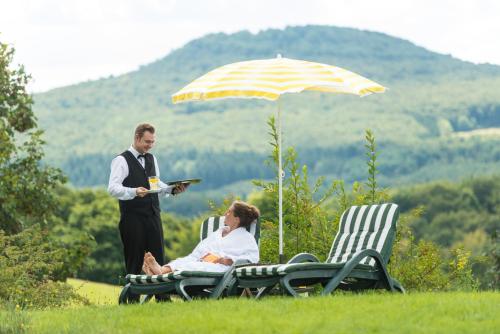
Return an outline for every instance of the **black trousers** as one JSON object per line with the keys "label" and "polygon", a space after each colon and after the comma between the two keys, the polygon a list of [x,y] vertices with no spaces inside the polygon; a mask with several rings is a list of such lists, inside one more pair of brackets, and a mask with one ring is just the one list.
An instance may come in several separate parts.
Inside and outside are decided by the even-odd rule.
{"label": "black trousers", "polygon": [[164,241],[161,221],[159,213],[153,212],[149,214],[125,212],[121,214],[119,225],[120,234],[123,246],[126,270],[127,274],[140,274],[142,270],[144,256],[145,252],[151,252],[160,265],[164,265]]}

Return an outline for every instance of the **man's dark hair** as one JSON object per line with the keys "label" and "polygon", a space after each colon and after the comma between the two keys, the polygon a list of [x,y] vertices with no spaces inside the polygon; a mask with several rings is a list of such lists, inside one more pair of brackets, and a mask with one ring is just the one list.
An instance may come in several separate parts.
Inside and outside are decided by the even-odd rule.
{"label": "man's dark hair", "polygon": [[142,138],[144,134],[146,131],[151,133],[153,134],[155,133],[155,129],[153,125],[146,123],[142,123],[137,126],[135,130],[135,137]]}
{"label": "man's dark hair", "polygon": [[233,207],[233,212],[234,216],[240,218],[240,227],[244,227],[246,228],[255,220],[260,217],[260,212],[258,208],[254,206],[241,201],[234,201],[232,205]]}

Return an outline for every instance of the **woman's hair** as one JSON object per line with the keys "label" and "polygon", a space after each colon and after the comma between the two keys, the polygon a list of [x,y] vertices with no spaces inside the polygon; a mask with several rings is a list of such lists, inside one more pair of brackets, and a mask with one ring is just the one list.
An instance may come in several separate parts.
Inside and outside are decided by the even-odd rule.
{"label": "woman's hair", "polygon": [[232,204],[234,216],[240,218],[240,227],[244,227],[246,228],[250,226],[250,224],[260,216],[260,212],[258,208],[252,205],[246,203],[242,201],[234,201]]}

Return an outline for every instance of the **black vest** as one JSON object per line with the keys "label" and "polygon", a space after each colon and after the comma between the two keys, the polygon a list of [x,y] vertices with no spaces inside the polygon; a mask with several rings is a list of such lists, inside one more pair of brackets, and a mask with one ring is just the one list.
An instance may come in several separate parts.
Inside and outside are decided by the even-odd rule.
{"label": "black vest", "polygon": [[[128,165],[129,173],[123,182],[123,186],[133,188],[142,187],[150,189],[148,178],[150,176],[156,176],[154,160],[153,155],[148,153],[145,154],[145,169],[131,152],[127,150],[121,154],[125,159]],[[131,200],[119,200],[120,211],[122,215],[129,213],[149,215],[153,213],[157,214],[159,217],[160,209],[158,194],[148,194],[143,197],[136,197]]]}

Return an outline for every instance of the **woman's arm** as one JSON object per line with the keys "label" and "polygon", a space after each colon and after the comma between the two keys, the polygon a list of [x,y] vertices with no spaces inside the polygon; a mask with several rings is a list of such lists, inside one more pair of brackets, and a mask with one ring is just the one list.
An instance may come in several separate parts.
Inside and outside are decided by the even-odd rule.
{"label": "woman's arm", "polygon": [[[231,264],[239,260],[246,260],[256,264],[259,260],[259,249],[254,237],[249,233],[235,241],[238,243],[233,247],[232,246],[232,251],[228,251],[227,253],[223,254],[224,258],[225,258],[231,261]],[[227,260],[226,263],[230,263]]]}

